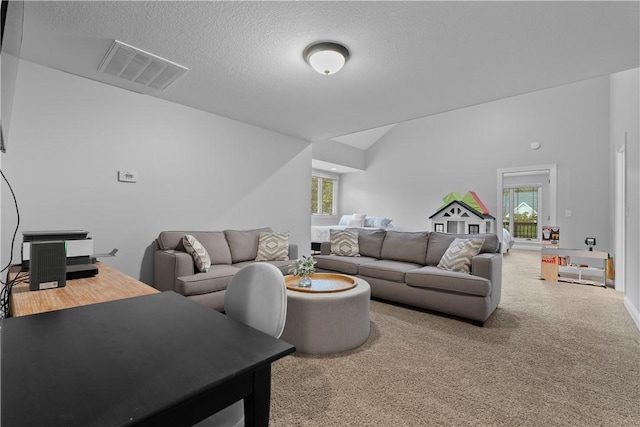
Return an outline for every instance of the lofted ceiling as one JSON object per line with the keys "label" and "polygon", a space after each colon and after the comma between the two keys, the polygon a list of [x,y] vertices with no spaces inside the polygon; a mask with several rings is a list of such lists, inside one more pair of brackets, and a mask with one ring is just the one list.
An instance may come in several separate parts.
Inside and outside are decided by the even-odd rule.
{"label": "lofted ceiling", "polygon": [[[21,58],[49,67],[129,89],[311,141],[332,139],[364,150],[395,123],[481,103],[639,67],[639,2],[550,2],[462,2],[398,1],[377,2],[355,1],[330,2],[148,1],[25,1]],[[163,91],[141,88],[97,71],[115,39],[188,67],[189,71]],[[339,73],[328,77],[316,73],[303,61],[302,52],[310,43],[329,40],[343,43],[351,52],[350,60]]]}

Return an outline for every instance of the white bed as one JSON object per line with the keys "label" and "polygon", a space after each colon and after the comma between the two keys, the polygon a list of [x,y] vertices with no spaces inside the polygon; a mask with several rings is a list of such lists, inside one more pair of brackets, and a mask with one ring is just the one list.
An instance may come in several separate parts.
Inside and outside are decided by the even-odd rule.
{"label": "white bed", "polygon": [[509,231],[505,229],[503,229],[502,248],[502,254],[507,253],[514,243],[514,241]]}
{"label": "white bed", "polygon": [[338,225],[311,226],[311,242],[326,242],[330,241],[330,229],[339,230],[343,230],[347,228],[357,228],[374,230],[377,229],[393,230],[394,228],[389,219],[381,217],[365,217],[365,226],[360,226],[348,225],[352,215],[343,215]]}

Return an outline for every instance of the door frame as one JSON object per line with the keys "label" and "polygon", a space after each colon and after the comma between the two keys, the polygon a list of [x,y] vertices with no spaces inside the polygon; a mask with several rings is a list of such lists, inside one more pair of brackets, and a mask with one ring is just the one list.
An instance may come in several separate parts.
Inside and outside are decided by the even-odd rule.
{"label": "door frame", "polygon": [[624,293],[625,289],[626,255],[626,219],[627,215],[626,196],[626,144],[627,134],[625,131],[625,138],[624,142],[620,148],[616,149],[615,176],[615,219],[614,223],[615,231],[615,250],[614,254],[615,276],[615,289]]}
{"label": "door frame", "polygon": [[[497,224],[502,228],[502,205],[503,183],[505,174],[523,173],[523,175],[537,173],[548,173],[549,177],[549,193],[548,220],[548,225],[557,225],[557,164],[544,164],[546,165],[523,166],[519,167],[501,168],[497,170],[497,203],[500,214]],[[532,246],[537,249],[542,246],[540,242],[532,242],[528,246]],[[503,232],[496,232],[501,242],[503,241]],[[539,227],[542,223],[539,217]]]}

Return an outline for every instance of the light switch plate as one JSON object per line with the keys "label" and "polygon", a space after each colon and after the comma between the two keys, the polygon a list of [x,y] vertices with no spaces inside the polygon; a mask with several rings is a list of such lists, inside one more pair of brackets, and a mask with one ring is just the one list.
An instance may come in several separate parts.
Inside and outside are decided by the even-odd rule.
{"label": "light switch plate", "polygon": [[118,181],[122,182],[126,182],[133,183],[137,182],[138,177],[138,173],[136,171],[122,170],[118,172]]}

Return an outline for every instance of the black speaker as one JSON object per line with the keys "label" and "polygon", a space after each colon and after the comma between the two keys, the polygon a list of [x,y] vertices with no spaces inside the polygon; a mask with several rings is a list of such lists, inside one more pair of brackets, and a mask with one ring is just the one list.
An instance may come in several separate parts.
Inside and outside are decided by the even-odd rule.
{"label": "black speaker", "polygon": [[32,291],[64,287],[66,284],[66,247],[64,241],[43,241],[41,242],[31,242],[30,247],[30,290]]}

